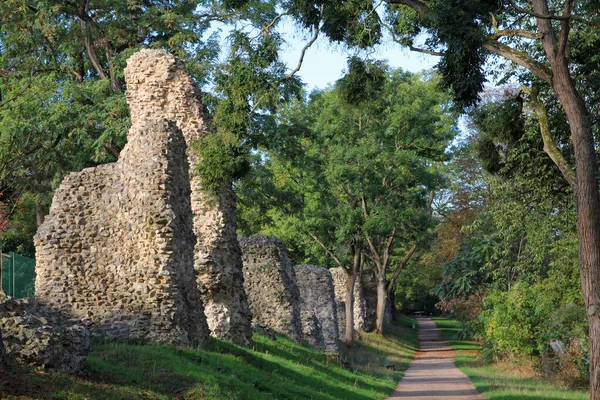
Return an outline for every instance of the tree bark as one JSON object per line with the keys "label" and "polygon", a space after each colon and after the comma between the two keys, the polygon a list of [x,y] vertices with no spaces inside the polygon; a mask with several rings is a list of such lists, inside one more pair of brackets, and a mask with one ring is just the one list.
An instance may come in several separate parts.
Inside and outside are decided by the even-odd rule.
{"label": "tree bark", "polygon": [[348,276],[346,288],[345,310],[346,316],[346,324],[344,341],[349,347],[354,345],[354,290],[356,279],[356,274],[349,274]]}
{"label": "tree bark", "polygon": [[[568,23],[564,24],[559,40],[550,20],[537,17],[537,24],[543,47],[553,72],[552,86],[564,110],[568,120],[574,149],[576,180],[575,199],[577,207],[579,243],[579,259],[582,290],[589,322],[589,331],[590,349],[589,353],[590,393],[591,399],[600,400],[600,221],[600,196],[596,174],[597,164],[591,121],[585,102],[578,92],[571,77],[564,43],[568,34]],[[547,0],[532,0],[533,8],[536,13],[543,15],[549,15]]]}
{"label": "tree bark", "polygon": [[359,275],[360,266],[362,261],[362,250],[360,244],[353,244],[352,246],[353,263],[351,272],[348,277],[346,291],[346,302],[345,306],[346,316],[345,344],[350,347],[354,345],[354,289],[356,281]]}
{"label": "tree bark", "polygon": [[385,321],[385,313],[387,302],[388,295],[387,288],[387,282],[384,276],[377,274],[377,297],[376,320],[375,333],[379,334],[383,334],[383,329]]}
{"label": "tree bark", "polygon": [[42,204],[38,201],[36,200],[35,202],[36,218],[37,227],[41,226],[43,223],[45,219],[45,215]]}

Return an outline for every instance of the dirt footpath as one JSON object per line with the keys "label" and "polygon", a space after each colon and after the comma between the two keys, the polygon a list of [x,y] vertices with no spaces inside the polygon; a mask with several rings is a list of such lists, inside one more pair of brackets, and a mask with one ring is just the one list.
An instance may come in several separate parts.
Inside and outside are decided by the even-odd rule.
{"label": "dirt footpath", "polygon": [[478,393],[469,378],[456,367],[453,361],[455,353],[446,341],[441,341],[438,328],[430,318],[419,318],[419,331],[418,335],[420,347],[404,376],[388,399],[439,400],[487,400],[482,395]]}

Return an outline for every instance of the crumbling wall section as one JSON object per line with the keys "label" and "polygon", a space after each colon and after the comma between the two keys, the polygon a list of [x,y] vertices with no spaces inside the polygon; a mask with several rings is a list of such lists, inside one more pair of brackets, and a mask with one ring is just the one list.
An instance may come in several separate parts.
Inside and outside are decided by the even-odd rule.
{"label": "crumbling wall section", "polygon": [[297,284],[296,275],[291,263],[287,249],[282,241],[274,236],[260,235],[253,235],[249,237],[240,237],[239,241],[241,246],[244,269],[244,286],[247,294],[251,312],[256,323],[266,326],[299,342],[302,338],[302,326],[300,320],[300,294]]}
{"label": "crumbling wall section", "polygon": [[0,357],[2,357],[0,364],[6,366],[9,360],[14,361],[21,365],[42,369],[49,369],[67,373],[80,373],[84,371],[86,359],[91,349],[91,340],[90,333],[83,325],[61,321],[58,316],[48,312],[36,304],[26,299],[17,299],[6,297],[0,294],[0,329],[2,336],[0,340]]}
{"label": "crumbling wall section", "polygon": [[198,289],[195,283],[193,265],[195,240],[192,228],[189,179],[185,140],[174,122],[161,119],[137,121],[130,130],[127,143],[116,163],[104,165],[68,175],[55,193],[50,213],[36,235],[36,297],[39,302],[70,317],[84,321],[95,334],[110,338],[139,339],[155,342],[172,342],[182,344],[197,344],[207,340],[208,332]]}
{"label": "crumbling wall section", "polygon": [[336,305],[331,272],[327,269],[319,266],[309,265],[299,265],[294,267],[297,281],[297,285],[300,293],[300,315],[302,326],[302,337],[312,345],[325,352],[334,353],[339,353],[339,335]]}
{"label": "crumbling wall section", "polygon": [[[251,315],[243,285],[241,253],[236,235],[235,196],[230,186],[224,185],[216,196],[204,191],[197,176],[191,172],[191,204],[193,212],[193,227],[196,238],[194,266],[208,324],[212,335],[243,345],[251,344]],[[209,129],[203,106],[200,100],[200,92],[189,75],[185,71],[182,61],[162,50],[141,50],[129,59],[126,70],[127,96],[133,124],[146,119],[165,118],[176,121],[188,145],[187,155],[190,166],[193,170],[201,160],[189,147],[192,142],[209,133]]]}

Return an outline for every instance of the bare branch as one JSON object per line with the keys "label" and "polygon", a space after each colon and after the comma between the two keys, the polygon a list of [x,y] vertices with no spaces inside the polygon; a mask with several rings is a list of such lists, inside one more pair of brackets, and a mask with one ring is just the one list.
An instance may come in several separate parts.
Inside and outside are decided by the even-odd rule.
{"label": "bare branch", "polygon": [[[416,47],[409,43],[408,48],[412,51],[430,55],[435,56],[441,57],[445,55],[445,53]],[[385,23],[378,14],[374,14],[378,17],[379,22],[383,27],[387,29],[391,36],[393,41],[403,46],[408,46],[396,37],[395,33],[392,28],[392,27]]]}
{"label": "bare branch", "polygon": [[284,16],[289,15],[289,13],[281,13],[273,18],[273,20],[265,26],[262,29],[263,33],[267,34],[269,32],[270,28],[272,28],[275,23]]}
{"label": "bare branch", "polygon": [[412,45],[409,45],[408,48],[412,51],[430,55],[440,57],[444,56],[446,54],[443,52],[439,52],[431,50],[419,48]]}
{"label": "bare branch", "polygon": [[[302,49],[298,63],[295,69],[291,71],[288,75],[283,78],[282,77],[282,81],[286,81],[290,79],[299,71],[301,67],[307,50],[312,46],[319,36],[320,28],[319,29],[320,19],[314,26],[313,31],[313,35],[308,43]],[[323,6],[321,6],[321,15],[323,10]]]}

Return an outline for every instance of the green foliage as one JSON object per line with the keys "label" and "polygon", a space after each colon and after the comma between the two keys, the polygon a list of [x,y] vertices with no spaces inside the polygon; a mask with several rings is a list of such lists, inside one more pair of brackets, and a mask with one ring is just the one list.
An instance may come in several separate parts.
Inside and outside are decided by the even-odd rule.
{"label": "green foliage", "polygon": [[250,165],[248,159],[247,149],[230,142],[225,142],[221,135],[209,135],[197,140],[192,143],[192,149],[202,156],[202,161],[197,165],[196,172],[200,178],[204,189],[211,193],[216,194],[222,186],[244,176],[247,172]]}
{"label": "green foliage", "polygon": [[544,288],[538,285],[534,286],[519,282],[512,287],[508,292],[491,292],[484,300],[484,310],[480,315],[483,325],[485,339],[491,342],[496,353],[515,355],[530,355],[539,354],[546,350],[547,345],[542,334],[546,321],[550,320],[554,306],[545,294]]}
{"label": "green foliage", "polygon": [[[28,193],[19,198],[15,204],[10,204],[12,212],[7,221],[7,227],[5,231],[0,230],[0,250],[5,253],[14,252],[20,255],[31,258],[35,258],[35,249],[33,241],[33,236],[37,230],[35,196]],[[42,203],[44,210],[48,209],[49,204]],[[1,215],[0,218],[7,218]]]}
{"label": "green foliage", "polygon": [[380,63],[363,61],[357,57],[351,57],[348,61],[348,71],[346,75],[337,82],[337,87],[340,92],[343,99],[351,105],[357,105],[363,102],[376,101],[378,97],[382,96],[387,73],[385,66]]}
{"label": "green foliage", "polygon": [[[422,240],[431,223],[427,202],[429,191],[445,184],[438,172],[436,162],[445,160],[444,148],[455,132],[447,98],[435,89],[435,79],[428,80],[400,71],[387,71],[380,65],[370,65],[351,58],[349,74],[338,82],[334,88],[312,94],[308,104],[298,103],[282,110],[270,136],[281,138],[278,144],[260,156],[251,182],[246,181],[239,183],[241,227],[279,236],[291,247],[296,262],[309,262],[321,265],[333,265],[328,249],[346,265],[350,262],[351,245],[369,236],[376,246],[383,246],[390,234],[395,242],[391,252],[393,263],[402,258],[411,243]],[[373,79],[367,82],[358,79],[363,70],[372,70]]]}

